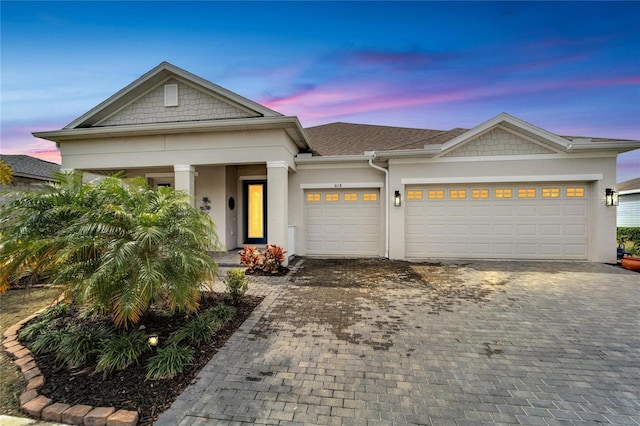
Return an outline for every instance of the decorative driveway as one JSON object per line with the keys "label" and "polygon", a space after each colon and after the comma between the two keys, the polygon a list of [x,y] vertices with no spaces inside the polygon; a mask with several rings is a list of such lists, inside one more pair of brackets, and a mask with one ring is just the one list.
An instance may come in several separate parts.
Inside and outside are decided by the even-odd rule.
{"label": "decorative driveway", "polygon": [[324,260],[300,258],[288,277],[251,278],[251,293],[266,296],[261,305],[202,371],[197,378],[155,425],[274,424],[386,425],[395,424],[523,424],[538,425],[606,423],[640,425],[640,275],[610,265],[587,263],[530,262],[500,262],[416,263],[385,260]]}

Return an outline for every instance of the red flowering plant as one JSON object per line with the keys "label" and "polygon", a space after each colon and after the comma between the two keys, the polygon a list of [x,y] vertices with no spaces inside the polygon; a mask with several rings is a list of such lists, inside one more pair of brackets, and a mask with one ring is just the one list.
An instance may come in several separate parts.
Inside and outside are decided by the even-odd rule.
{"label": "red flowering plant", "polygon": [[281,272],[283,268],[282,263],[286,260],[285,255],[287,252],[277,245],[266,244],[264,251],[262,251],[256,247],[247,246],[239,253],[241,257],[240,261],[248,269],[247,273],[254,273],[259,271],[268,274],[277,274]]}
{"label": "red flowering plant", "polygon": [[263,257],[261,251],[257,247],[245,246],[244,250],[239,252],[241,264],[247,267],[250,272],[254,272],[258,270],[262,269]]}
{"label": "red flowering plant", "polygon": [[285,254],[288,253],[278,246],[267,244],[264,252],[263,257],[262,271],[267,272],[274,274],[278,273],[285,259]]}

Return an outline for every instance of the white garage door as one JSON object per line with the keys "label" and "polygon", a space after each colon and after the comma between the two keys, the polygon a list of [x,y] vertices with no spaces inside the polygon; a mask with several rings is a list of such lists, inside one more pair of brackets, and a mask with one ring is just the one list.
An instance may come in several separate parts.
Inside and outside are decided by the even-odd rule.
{"label": "white garage door", "polygon": [[587,259],[587,184],[518,184],[492,185],[441,185],[407,186],[405,192],[406,258],[499,258],[546,259]]}
{"label": "white garage door", "polygon": [[340,256],[378,256],[380,240],[379,228],[380,214],[380,197],[378,189],[345,189],[341,190],[305,190],[305,226],[306,248],[307,255]]}

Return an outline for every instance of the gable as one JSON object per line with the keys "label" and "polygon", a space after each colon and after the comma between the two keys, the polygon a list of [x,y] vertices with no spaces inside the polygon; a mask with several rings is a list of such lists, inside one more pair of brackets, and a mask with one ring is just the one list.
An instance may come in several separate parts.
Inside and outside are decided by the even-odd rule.
{"label": "gable", "polygon": [[[110,126],[195,121],[225,119],[258,117],[257,113],[243,109],[202,90],[196,88],[176,78],[170,78],[149,91],[95,125],[102,126]],[[165,106],[165,85],[177,85],[177,106]]]}
{"label": "gable", "polygon": [[457,146],[453,149],[441,157],[461,157],[484,156],[527,155],[544,154],[555,154],[556,152],[537,143],[531,141],[524,137],[507,130],[499,126],[476,137],[463,144]]}

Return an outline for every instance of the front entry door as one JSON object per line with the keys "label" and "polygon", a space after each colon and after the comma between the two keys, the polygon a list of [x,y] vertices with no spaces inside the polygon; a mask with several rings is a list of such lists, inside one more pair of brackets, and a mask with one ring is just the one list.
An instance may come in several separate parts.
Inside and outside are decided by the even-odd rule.
{"label": "front entry door", "polygon": [[250,244],[264,244],[267,242],[266,227],[267,214],[266,203],[267,198],[266,187],[266,181],[261,180],[259,181],[244,181],[243,189],[244,197],[244,217],[245,243]]}

